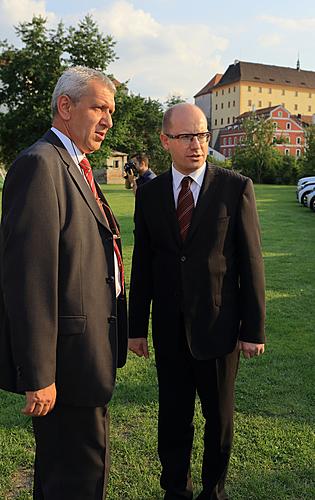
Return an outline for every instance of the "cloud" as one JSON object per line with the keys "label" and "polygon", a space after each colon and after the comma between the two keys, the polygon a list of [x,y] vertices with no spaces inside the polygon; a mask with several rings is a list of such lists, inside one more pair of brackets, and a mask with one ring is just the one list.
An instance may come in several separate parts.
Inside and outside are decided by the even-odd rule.
{"label": "cloud", "polygon": [[15,42],[14,31],[14,26],[17,26],[21,22],[26,22],[30,21],[34,15],[45,17],[50,23],[54,23],[56,19],[56,15],[46,10],[45,1],[43,0],[0,0],[0,17],[1,39],[8,38],[10,41]]}
{"label": "cloud", "polygon": [[215,73],[224,70],[221,61],[221,55],[227,48],[229,43],[228,38],[216,35],[206,24],[161,24],[154,19],[151,14],[136,8],[130,2],[123,0],[114,3],[111,8],[103,11],[93,12],[101,29],[106,33],[110,33],[118,42],[116,48],[119,60],[111,65],[111,71],[121,80],[130,80],[129,87],[133,92],[164,100],[170,95],[174,94],[189,98],[199,91]]}
{"label": "cloud", "polygon": [[311,18],[298,19],[296,18],[284,18],[280,17],[268,16],[262,15],[259,19],[266,22],[274,25],[281,29],[292,31],[313,31],[315,28],[315,17]]}
{"label": "cloud", "polygon": [[258,41],[262,47],[266,47],[267,48],[279,46],[282,42],[282,37],[278,34],[267,34],[269,35],[264,35],[260,37]]}

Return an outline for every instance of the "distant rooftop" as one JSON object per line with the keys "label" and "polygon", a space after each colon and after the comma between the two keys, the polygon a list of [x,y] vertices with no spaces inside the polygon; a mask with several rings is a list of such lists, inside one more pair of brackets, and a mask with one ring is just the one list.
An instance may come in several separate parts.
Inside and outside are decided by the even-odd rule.
{"label": "distant rooftop", "polygon": [[220,80],[215,86],[215,88],[241,81],[252,82],[285,86],[302,87],[311,89],[315,89],[315,72],[293,68],[262,64],[239,61],[236,60],[233,64],[230,65]]}
{"label": "distant rooftop", "polygon": [[218,73],[195,95],[194,94],[194,98],[204,95],[206,95],[210,93],[212,88],[219,83],[219,82],[223,75]]}

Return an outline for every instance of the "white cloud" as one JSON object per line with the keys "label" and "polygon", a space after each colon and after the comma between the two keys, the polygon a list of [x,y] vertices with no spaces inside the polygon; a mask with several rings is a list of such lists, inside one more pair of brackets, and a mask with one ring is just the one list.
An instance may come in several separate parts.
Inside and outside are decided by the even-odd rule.
{"label": "white cloud", "polygon": [[315,28],[315,17],[311,18],[298,19],[296,18],[283,18],[281,17],[267,16],[264,15],[259,17],[261,20],[274,25],[281,29],[292,31],[313,31]]}
{"label": "white cloud", "polygon": [[223,70],[221,63],[221,53],[225,51],[229,43],[227,38],[215,35],[212,30],[205,24],[174,24],[164,25],[158,22],[148,13],[134,7],[131,3],[124,0],[114,3],[110,9],[93,13],[104,33],[110,33],[118,42],[116,48],[119,60],[111,65],[111,70],[119,80],[124,80],[130,79],[129,88],[134,92],[165,100],[170,94],[174,94],[189,98],[199,91],[215,73]]}
{"label": "white cloud", "polygon": [[21,22],[26,22],[30,21],[34,15],[45,17],[52,24],[56,19],[56,15],[46,10],[45,0],[0,0],[0,17],[1,39],[7,38],[11,41],[14,41],[14,26],[17,26]]}
{"label": "white cloud", "polygon": [[282,37],[278,34],[267,34],[269,35],[264,35],[259,38],[259,42],[262,47],[270,48],[271,47],[275,47],[280,45],[282,41]]}

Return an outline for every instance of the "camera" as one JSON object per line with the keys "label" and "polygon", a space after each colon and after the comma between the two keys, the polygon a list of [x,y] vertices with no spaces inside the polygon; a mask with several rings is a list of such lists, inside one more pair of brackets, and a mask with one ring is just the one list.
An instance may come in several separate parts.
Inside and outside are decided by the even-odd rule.
{"label": "camera", "polygon": [[135,177],[138,175],[138,170],[137,172],[136,166],[134,162],[135,161],[129,160],[124,166],[124,170],[127,175],[124,178],[128,178],[127,176],[128,174],[132,174],[133,173]]}

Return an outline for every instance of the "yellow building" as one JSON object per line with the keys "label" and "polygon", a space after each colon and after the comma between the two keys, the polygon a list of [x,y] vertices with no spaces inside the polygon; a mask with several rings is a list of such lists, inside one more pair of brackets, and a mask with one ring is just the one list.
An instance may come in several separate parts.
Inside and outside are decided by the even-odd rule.
{"label": "yellow building", "polygon": [[[212,145],[216,142],[220,129],[234,122],[235,118],[241,114],[249,111],[279,105],[285,107],[292,115],[311,116],[315,113],[315,71],[300,70],[298,62],[297,68],[291,68],[253,63],[237,61],[230,65],[217,84],[211,87],[211,106],[209,118],[213,134]],[[194,102],[198,105],[198,94],[196,94]]]}

